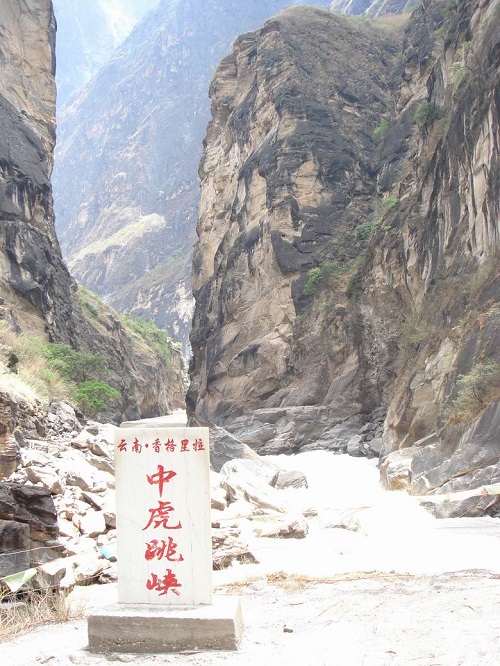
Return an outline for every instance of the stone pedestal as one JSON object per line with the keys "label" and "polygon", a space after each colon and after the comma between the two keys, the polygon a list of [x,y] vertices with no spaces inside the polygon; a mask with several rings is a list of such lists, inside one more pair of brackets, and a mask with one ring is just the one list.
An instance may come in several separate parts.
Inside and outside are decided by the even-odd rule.
{"label": "stone pedestal", "polygon": [[94,652],[155,653],[181,652],[188,650],[237,650],[242,636],[243,626],[240,599],[236,597],[215,597],[212,604],[191,607],[132,604],[116,604],[95,612],[88,618],[89,651]]}

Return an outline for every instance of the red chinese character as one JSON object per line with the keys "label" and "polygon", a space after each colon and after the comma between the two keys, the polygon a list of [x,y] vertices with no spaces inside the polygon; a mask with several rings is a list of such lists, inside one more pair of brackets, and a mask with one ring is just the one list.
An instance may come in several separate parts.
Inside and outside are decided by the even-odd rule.
{"label": "red chinese character", "polygon": [[189,450],[188,448],[189,440],[185,439],[183,440],[181,440],[181,452],[185,452]]}
{"label": "red chinese character", "polygon": [[126,451],[127,449],[127,444],[126,440],[122,439],[118,445],[118,450],[121,451]]}
{"label": "red chinese character", "polygon": [[196,439],[194,443],[193,444],[193,449],[196,451],[201,451],[205,450],[204,444],[202,439]]}
{"label": "red chinese character", "polygon": [[171,569],[167,569],[165,576],[160,580],[157,575],[153,573],[151,575],[151,579],[146,582],[146,586],[148,590],[155,590],[159,592],[159,597],[167,594],[169,590],[170,590],[179,597],[180,593],[176,588],[182,587],[182,584],[180,584]]}
{"label": "red chinese character", "polygon": [[139,442],[137,438],[135,438],[133,442],[132,450],[133,452],[140,453],[142,450],[142,446]]}
{"label": "red chinese character", "polygon": [[168,537],[168,541],[162,540],[161,542],[155,539],[146,544],[145,559],[149,561],[156,557],[159,560],[165,558],[169,561],[175,561],[179,562],[184,560],[184,559],[181,553],[178,557],[175,557],[178,545],[178,544],[173,541],[172,537]]}
{"label": "red chinese character", "polygon": [[159,439],[158,438],[153,442],[152,447],[156,453],[159,453],[161,449],[161,443]]}
{"label": "red chinese character", "polygon": [[167,524],[170,517],[170,512],[174,510],[170,502],[165,502],[158,500],[159,507],[149,509],[150,517],[148,524],[143,529],[143,531],[147,529],[153,524],[153,528],[163,527],[165,529],[179,529],[182,527],[180,522],[175,526],[171,526]]}
{"label": "red chinese character", "polygon": [[175,476],[176,476],[176,472],[172,471],[173,470],[166,471],[162,465],[158,465],[158,472],[150,476],[151,475],[146,475],[148,483],[151,485],[158,485],[160,497],[162,497],[163,488],[164,484],[168,482]]}
{"label": "red chinese character", "polygon": [[167,452],[174,452],[176,446],[173,439],[168,439],[165,443],[164,445]]}

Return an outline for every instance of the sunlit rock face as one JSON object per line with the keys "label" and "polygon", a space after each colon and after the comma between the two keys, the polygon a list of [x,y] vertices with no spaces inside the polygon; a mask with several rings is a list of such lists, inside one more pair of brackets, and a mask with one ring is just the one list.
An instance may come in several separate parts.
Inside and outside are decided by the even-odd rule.
{"label": "sunlit rock face", "polygon": [[[499,61],[498,1],[450,4],[427,0],[413,14],[392,59],[390,47],[377,35],[377,21],[346,20],[317,10],[289,10],[253,34],[241,37],[218,71],[211,86],[213,120],[208,128],[201,168],[202,194],[192,280],[196,300],[189,408],[202,418],[216,420],[260,452],[294,451],[312,446],[359,452],[373,439],[383,461],[408,465],[405,471],[392,476],[414,493],[445,492],[499,482],[498,407],[500,372],[498,265],[499,229],[498,85]],[[342,62],[354,64],[358,58],[365,61],[343,75]],[[379,439],[376,423],[385,416],[383,438]],[[314,26],[315,39],[307,38],[309,25]],[[365,81],[355,79],[358,72],[366,72]]]}
{"label": "sunlit rock face", "polygon": [[[54,178],[58,233],[68,265],[77,279],[102,296],[114,307],[153,319],[181,341],[187,353],[192,311],[192,300],[189,275],[199,201],[199,181],[197,172],[210,106],[207,91],[215,68],[231,48],[232,41],[241,33],[259,27],[264,20],[291,3],[287,0],[254,0],[249,4],[236,0],[164,0],[135,29],[127,41],[72,105],[61,111],[58,123],[58,148]],[[312,4],[327,5],[327,1],[317,0]]]}
{"label": "sunlit rock face", "polygon": [[[285,11],[256,32],[242,36],[217,71],[211,87],[213,119],[208,128],[200,171],[202,183],[198,239],[193,261],[193,287],[196,303],[192,340],[194,356],[190,399],[198,414],[204,419],[227,423],[257,409],[279,409],[272,418],[281,419],[287,409],[300,415],[303,425],[283,435],[289,449],[307,444],[361,411],[360,385],[351,379],[360,372],[353,339],[325,330],[323,317],[309,318],[311,296],[306,288],[310,270],[327,261],[336,262],[355,260],[359,249],[349,238],[358,226],[371,217],[375,192],[375,153],[371,131],[390,107],[387,73],[396,46],[380,34],[326,10],[299,8]],[[348,312],[341,300],[328,305],[323,313],[341,322]],[[334,403],[342,415],[335,421],[330,408]]]}
{"label": "sunlit rock face", "polygon": [[74,326],[71,315],[70,278],[62,262],[58,242],[55,235],[52,196],[50,183],[55,137],[55,24],[51,2],[38,0],[24,0],[16,3],[4,3],[0,13],[0,240],[0,289],[2,317],[18,330],[29,328],[35,331],[48,332],[54,337],[68,341],[74,338]]}

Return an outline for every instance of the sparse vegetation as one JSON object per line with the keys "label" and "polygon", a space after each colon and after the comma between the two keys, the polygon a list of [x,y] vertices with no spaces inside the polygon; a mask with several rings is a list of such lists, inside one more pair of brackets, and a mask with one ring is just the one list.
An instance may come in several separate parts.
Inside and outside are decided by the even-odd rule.
{"label": "sparse vegetation", "polygon": [[400,204],[400,200],[397,196],[393,195],[387,195],[383,197],[382,203],[383,207],[387,210],[391,210],[399,208]]}
{"label": "sparse vegetation", "polygon": [[65,594],[55,590],[32,590],[19,597],[8,592],[0,593],[0,643],[11,639],[17,635],[27,632],[42,624],[59,623],[81,618],[85,610],[82,603],[72,603]]}
{"label": "sparse vegetation", "polygon": [[79,406],[86,415],[93,417],[108,407],[109,403],[120,398],[120,392],[101,381],[108,367],[106,355],[98,353],[80,352],[65,344],[47,342],[42,337],[33,335],[16,336],[5,326],[0,329],[0,343],[5,361],[5,366],[10,372],[3,375],[2,382],[20,387],[24,384],[31,390],[34,396],[43,402],[47,403],[53,400],[68,400]]}
{"label": "sparse vegetation", "polygon": [[123,322],[133,331],[139,335],[153,348],[160,353],[167,363],[171,363],[171,350],[173,342],[165,330],[158,328],[152,320],[145,320],[139,317],[134,317],[128,314],[122,316]]}
{"label": "sparse vegetation", "polygon": [[483,410],[493,401],[500,399],[500,363],[489,360],[476,363],[468,374],[459,376],[457,380],[458,391],[456,397],[450,405],[447,411],[447,415],[451,423],[468,422],[476,419]]}
{"label": "sparse vegetation", "polygon": [[386,135],[389,128],[389,122],[387,119],[383,119],[381,122],[373,132],[374,139],[378,142],[382,142]]}
{"label": "sparse vegetation", "polygon": [[432,326],[427,321],[413,317],[408,317],[402,324],[400,332],[400,342],[402,347],[408,351],[417,351],[422,343],[428,340],[433,330]]}
{"label": "sparse vegetation", "polygon": [[357,240],[362,241],[369,239],[375,232],[378,227],[378,222],[374,221],[375,222],[367,222],[360,225],[356,227],[354,233]]}
{"label": "sparse vegetation", "polygon": [[427,101],[423,101],[418,105],[413,117],[413,119],[417,126],[422,132],[430,127],[434,121],[442,117],[443,113],[441,107]]}
{"label": "sparse vegetation", "polygon": [[313,295],[320,283],[329,286],[333,289],[337,286],[340,276],[350,273],[355,267],[355,262],[351,261],[343,263],[335,260],[327,260],[318,267],[309,270],[308,275],[308,279],[304,287],[304,294],[309,295]]}

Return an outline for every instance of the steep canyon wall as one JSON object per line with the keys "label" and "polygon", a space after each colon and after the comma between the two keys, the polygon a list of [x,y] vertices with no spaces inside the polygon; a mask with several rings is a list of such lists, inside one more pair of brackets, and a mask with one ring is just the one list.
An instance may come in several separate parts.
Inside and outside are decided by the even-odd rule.
{"label": "steep canyon wall", "polygon": [[52,5],[49,0],[22,0],[15,3],[2,3],[0,13],[0,318],[9,333],[37,335],[51,342],[66,343],[81,351],[103,352],[108,360],[107,381],[122,391],[122,401],[112,416],[116,419],[166,413],[174,406],[181,406],[183,399],[182,359],[177,349],[171,349],[171,363],[165,364],[162,356],[109,310],[96,304],[84,307],[85,297],[63,263],[55,231],[51,178],[55,138],[55,60],[54,53],[56,29]]}
{"label": "steep canyon wall", "polygon": [[498,252],[499,230],[498,112],[499,2],[486,0],[456,4],[427,0],[413,14],[400,42],[387,36],[378,22],[347,19],[316,9],[290,9],[267,23],[260,31],[242,36],[217,72],[211,87],[212,111],[201,168],[202,195],[192,276],[196,303],[192,341],[194,354],[188,403],[193,415],[224,425],[260,451],[295,451],[318,446],[340,451],[361,442],[367,429],[383,436],[371,453],[380,453],[384,478],[391,488],[401,484],[416,493],[445,492],[499,481],[498,414]]}

